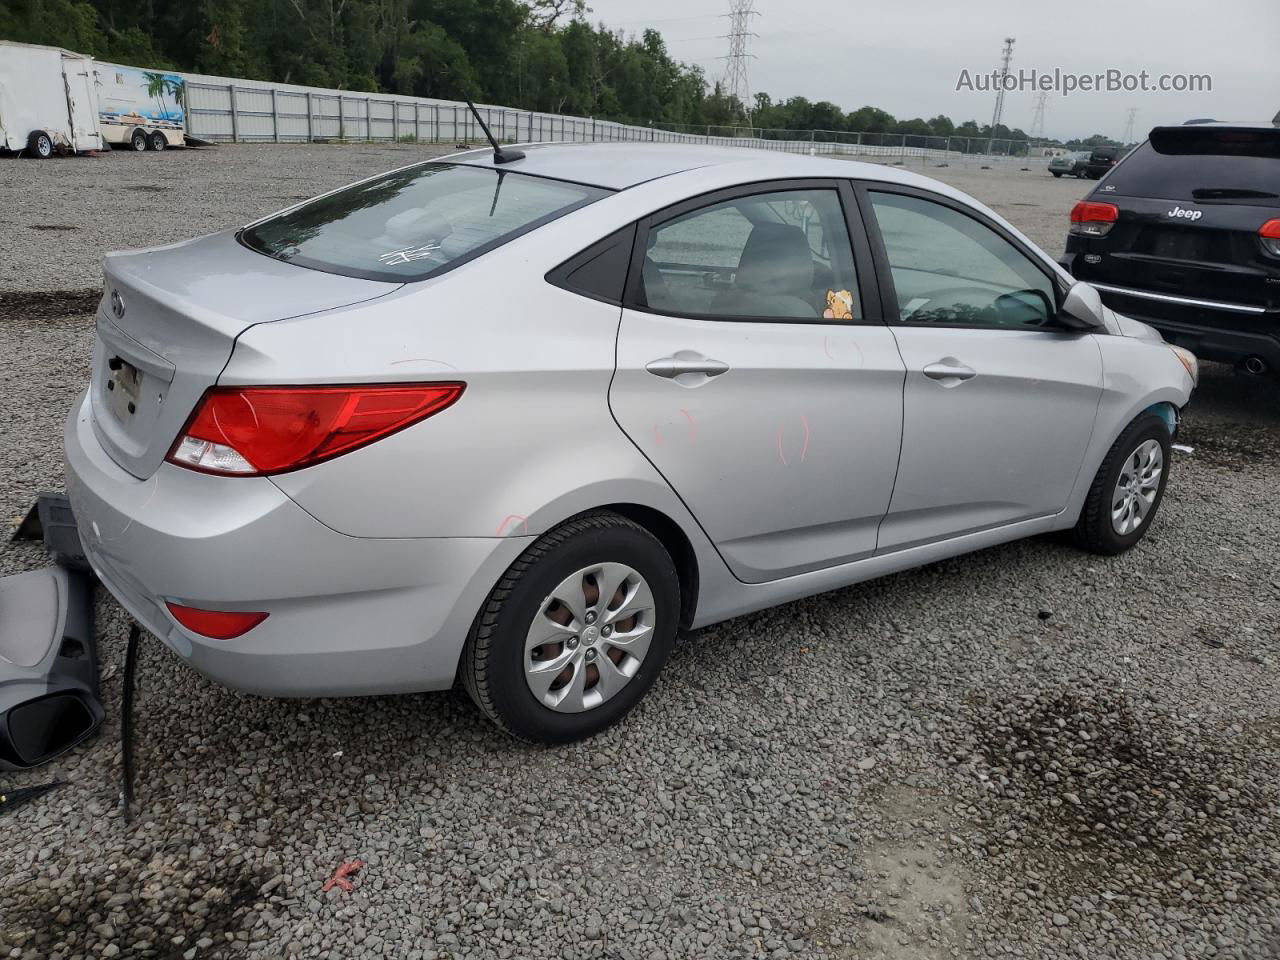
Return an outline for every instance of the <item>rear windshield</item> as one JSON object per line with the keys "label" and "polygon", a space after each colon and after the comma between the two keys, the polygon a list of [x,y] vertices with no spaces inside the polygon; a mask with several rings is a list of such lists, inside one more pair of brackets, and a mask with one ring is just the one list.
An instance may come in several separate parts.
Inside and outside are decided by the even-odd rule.
{"label": "rear windshield", "polygon": [[1280,206],[1280,131],[1222,130],[1188,128],[1154,132],[1152,140],[1141,145],[1110,173],[1107,181],[1118,194],[1151,198],[1205,202],[1234,202],[1265,206]]}
{"label": "rear windshield", "polygon": [[528,231],[608,194],[605,189],[501,170],[435,162],[396,171],[324,196],[244,230],[240,239],[253,250],[302,266],[361,278],[399,282],[421,280],[480,255]]}

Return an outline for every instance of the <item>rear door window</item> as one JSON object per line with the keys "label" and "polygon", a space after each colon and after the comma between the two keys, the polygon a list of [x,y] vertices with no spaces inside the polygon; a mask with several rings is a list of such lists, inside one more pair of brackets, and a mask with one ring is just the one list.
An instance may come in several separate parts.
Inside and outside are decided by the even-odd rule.
{"label": "rear door window", "polygon": [[611,193],[606,189],[507,171],[445,163],[426,163],[387,174],[316,199],[244,230],[240,239],[250,248],[274,258],[323,271],[369,279],[402,282],[424,279],[482,254],[526,232]]}
{"label": "rear door window", "polygon": [[785,190],[740,196],[703,207],[658,224],[649,230],[640,280],[641,295],[648,309],[687,317],[785,319],[817,321],[858,322],[864,318],[848,231],[840,198],[835,188]]}
{"label": "rear door window", "polygon": [[1280,131],[1224,130],[1193,127],[1155,134],[1153,139],[1135,149],[1109,176],[1108,183],[1116,194],[1139,197],[1199,202],[1234,201],[1265,206],[1280,206]]}

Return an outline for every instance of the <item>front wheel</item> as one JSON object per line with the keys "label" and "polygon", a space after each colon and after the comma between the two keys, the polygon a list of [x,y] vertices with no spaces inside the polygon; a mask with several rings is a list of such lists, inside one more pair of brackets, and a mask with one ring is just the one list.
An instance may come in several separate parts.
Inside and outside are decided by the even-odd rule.
{"label": "front wheel", "polygon": [[1061,172],[1057,171],[1050,171],[1054,177],[1055,178],[1061,178],[1062,174]]}
{"label": "front wheel", "polygon": [[538,539],[515,561],[489,596],[468,637],[460,664],[461,679],[470,696],[488,717],[511,734],[530,741],[561,743],[590,737],[622,719],[653,685],[671,650],[679,620],[680,584],[673,562],[661,543],[649,531],[614,513],[594,513],[570,520]]}
{"label": "front wheel", "polygon": [[1154,414],[1144,413],[1133,421],[1113,444],[1096,475],[1074,531],[1074,539],[1081,548],[1101,555],[1115,555],[1130,549],[1143,537],[1158,510],[1167,482],[1171,457],[1171,444],[1169,432],[1163,420]]}
{"label": "front wheel", "polygon": [[137,129],[131,133],[129,141],[131,149],[136,152],[141,152],[147,150],[147,135],[143,130]]}

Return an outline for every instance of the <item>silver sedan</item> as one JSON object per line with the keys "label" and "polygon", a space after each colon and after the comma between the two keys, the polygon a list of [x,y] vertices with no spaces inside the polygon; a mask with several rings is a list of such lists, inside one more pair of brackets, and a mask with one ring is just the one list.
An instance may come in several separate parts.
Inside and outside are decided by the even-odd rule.
{"label": "silver sedan", "polygon": [[100,579],[136,619],[199,672],[238,689],[270,695],[346,695],[446,689],[459,677],[486,715],[519,737],[560,742],[593,734],[625,716],[656,681],[677,632],[1017,538],[1068,530],[1085,550],[1113,555],[1134,546],[1154,520],[1169,475],[1171,438],[1196,381],[1196,359],[1142,324],[1113,313],[998,215],[946,185],[894,168],[749,150],[621,145],[529,146],[522,155],[471,152],[406,167],[324,195],[241,228],[166,247],[107,256],[90,385],[66,423],[67,480],[85,548]]}

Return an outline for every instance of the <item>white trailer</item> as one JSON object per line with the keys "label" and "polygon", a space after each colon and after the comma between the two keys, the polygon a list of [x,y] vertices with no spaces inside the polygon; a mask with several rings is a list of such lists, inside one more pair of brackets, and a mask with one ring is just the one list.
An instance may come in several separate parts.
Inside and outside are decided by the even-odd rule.
{"label": "white trailer", "polygon": [[147,70],[100,61],[96,65],[99,110],[98,127],[106,143],[136,150],[163,150],[168,146],[185,146],[184,84],[181,76],[168,72]]}
{"label": "white trailer", "polygon": [[0,41],[0,147],[42,159],[52,156],[55,151],[76,152],[104,149],[105,143],[98,125],[98,101],[93,58],[58,48]]}

